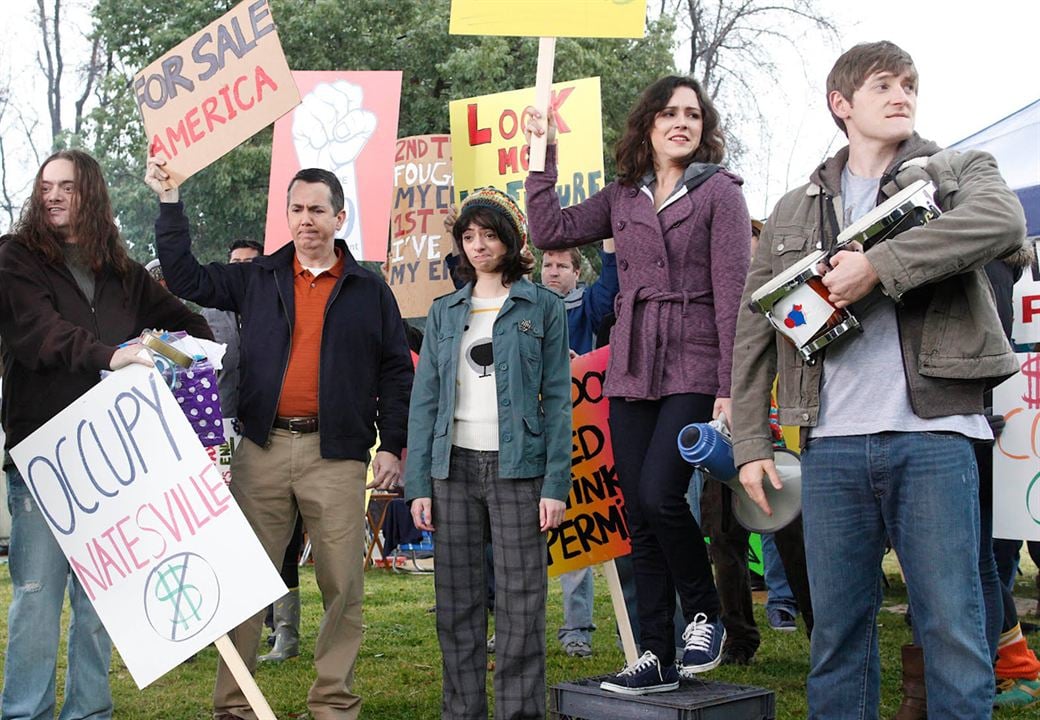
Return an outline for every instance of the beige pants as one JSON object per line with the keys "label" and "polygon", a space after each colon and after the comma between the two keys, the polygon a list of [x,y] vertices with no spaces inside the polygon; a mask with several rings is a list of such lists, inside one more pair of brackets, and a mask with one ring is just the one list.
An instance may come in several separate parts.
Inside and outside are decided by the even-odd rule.
{"label": "beige pants", "polygon": [[[231,491],[275,567],[280,567],[292,532],[298,507],[311,543],[317,581],[326,610],[320,626],[314,652],[316,679],[308,694],[308,707],[315,720],[353,720],[359,716],[361,699],[351,692],[354,667],[362,639],[365,463],[352,460],[329,460],[320,458],[319,433],[299,434],[274,428],[266,450],[244,438],[233,457]],[[214,693],[214,711],[252,720],[256,717],[227,667],[219,662]],[[250,671],[254,671],[264,614],[263,610],[228,633]]]}

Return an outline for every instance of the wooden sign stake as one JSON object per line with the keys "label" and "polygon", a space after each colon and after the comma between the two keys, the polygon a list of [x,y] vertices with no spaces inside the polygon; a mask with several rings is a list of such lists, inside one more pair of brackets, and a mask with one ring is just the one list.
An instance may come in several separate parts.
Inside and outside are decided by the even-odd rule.
{"label": "wooden sign stake", "polygon": [[250,705],[256,714],[259,720],[278,720],[273,712],[228,635],[224,634],[215,640],[215,644],[221,657],[231,672]]}
{"label": "wooden sign stake", "polygon": [[[550,106],[556,37],[540,37],[536,75],[534,107],[538,110],[547,121]],[[529,171],[544,172],[544,167],[548,133],[541,136],[532,136],[530,144],[529,165]]]}
{"label": "wooden sign stake", "polygon": [[612,559],[602,564],[611,596],[616,620],[618,627],[627,664],[633,664],[638,658],[637,648],[631,626],[615,561]]}

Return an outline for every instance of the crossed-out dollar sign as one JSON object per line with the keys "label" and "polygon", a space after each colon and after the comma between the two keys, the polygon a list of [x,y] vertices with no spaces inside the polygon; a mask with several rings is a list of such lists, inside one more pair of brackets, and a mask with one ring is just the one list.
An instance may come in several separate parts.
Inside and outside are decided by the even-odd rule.
{"label": "crossed-out dollar sign", "polygon": [[1034,354],[1030,353],[1020,367],[1023,375],[1027,380],[1027,386],[1026,393],[1022,396],[1022,400],[1026,403],[1028,409],[1040,409],[1040,354]]}
{"label": "crossed-out dollar sign", "polygon": [[171,639],[176,639],[178,628],[185,631],[190,630],[190,621],[202,621],[199,610],[201,605],[202,595],[196,586],[183,583],[188,564],[186,556],[182,564],[170,564],[160,572],[155,586],[156,599],[162,602],[168,602],[172,604],[171,630],[170,635]]}

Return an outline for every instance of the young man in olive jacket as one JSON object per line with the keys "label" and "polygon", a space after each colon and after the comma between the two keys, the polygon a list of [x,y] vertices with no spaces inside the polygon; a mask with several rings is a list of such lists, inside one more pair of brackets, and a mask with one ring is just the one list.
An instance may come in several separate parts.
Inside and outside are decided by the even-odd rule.
{"label": "young man in olive jacket", "polygon": [[[766,510],[762,482],[780,483],[773,462],[767,412],[771,384],[777,371],[780,423],[801,426],[805,544],[815,620],[807,685],[810,718],[877,718],[880,676],[876,616],[881,601],[880,564],[887,536],[899,557],[925,652],[929,715],[946,719],[990,717],[993,694],[992,668],[983,627],[983,605],[978,569],[978,475],[971,443],[992,437],[983,414],[983,390],[1017,370],[1016,360],[1002,333],[983,265],[1020,248],[1025,231],[1022,208],[1001,177],[992,156],[978,152],[950,153],[914,133],[918,75],[909,55],[888,41],[856,46],[840,57],[826,81],[830,112],[850,143],[819,167],[808,184],[782,197],[767,223],[746,284],[734,352],[734,454],[745,490]],[[745,308],[753,292],[795,262],[820,248],[831,248],[839,231],[918,178],[932,180],[942,215],[926,225],[907,230],[862,252],[845,248],[831,257],[823,281],[835,306],[850,306],[865,330],[829,345],[814,364],[805,363],[764,317]]]}
{"label": "young man in olive jacket", "polygon": [[[385,281],[358,265],[343,242],[333,237],[345,219],[343,190],[335,174],[315,168],[298,171],[287,189],[287,220],[293,243],[249,263],[200,265],[191,253],[189,231],[177,191],[163,188],[168,177],[159,160],[151,159],[145,180],[161,199],[156,228],[157,250],[171,291],[202,305],[237,312],[241,318],[240,375],[238,414],[244,437],[232,460],[232,493],[275,566],[280,566],[299,511],[309,535],[325,609],[314,652],[316,677],[308,696],[308,707],[315,720],[353,720],[360,713],[361,699],[350,690],[362,631],[365,472],[378,425],[380,445],[372,460],[374,487],[388,489],[400,479],[400,456],[406,444],[408,405],[414,371],[397,304]],[[214,697],[215,717],[255,719],[254,713],[224,663],[219,664]],[[229,634],[247,665],[253,669],[264,615],[262,611]]]}
{"label": "young man in olive jacket", "polygon": [[[99,372],[148,361],[137,356],[143,346],[117,347],[149,328],[184,330],[198,337],[213,339],[206,322],[153,280],[146,270],[128,256],[114,220],[105,182],[97,162],[83,151],[67,150],[53,154],[38,171],[30,199],[12,233],[0,238],[0,343],[3,349],[3,422],[8,449],[16,445],[100,381]],[[8,636],[0,714],[3,720],[55,717],[55,679],[62,607],[67,586],[72,610],[68,636],[68,662],[61,720],[105,720],[113,717],[108,678],[111,641],[19,473],[6,453],[4,460],[12,518],[9,566],[14,594],[8,614]]]}

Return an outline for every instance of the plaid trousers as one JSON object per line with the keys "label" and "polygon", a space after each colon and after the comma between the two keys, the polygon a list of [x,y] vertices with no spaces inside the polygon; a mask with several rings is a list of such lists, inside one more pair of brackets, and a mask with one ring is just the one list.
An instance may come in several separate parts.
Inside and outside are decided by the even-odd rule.
{"label": "plaid trousers", "polygon": [[487,617],[484,548],[489,539],[492,545],[496,588],[496,664],[494,676],[495,718],[499,720],[544,719],[546,708],[545,663],[545,617],[547,552],[545,535],[539,531],[539,506],[542,478],[506,479],[498,478],[498,453],[452,447],[448,479],[433,481],[432,512],[436,529],[434,547],[438,636],[443,656],[442,718],[453,720],[486,720]]}

